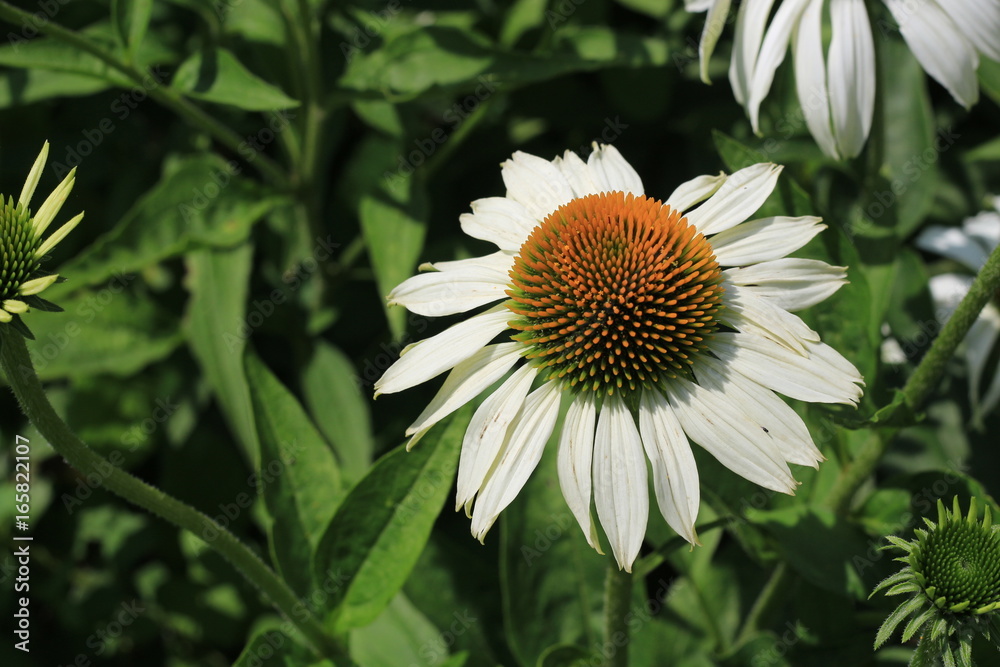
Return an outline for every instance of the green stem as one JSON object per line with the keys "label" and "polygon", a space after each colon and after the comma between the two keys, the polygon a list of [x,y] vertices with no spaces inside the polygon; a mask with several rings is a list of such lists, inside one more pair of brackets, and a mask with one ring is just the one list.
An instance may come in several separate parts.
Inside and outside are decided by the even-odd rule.
{"label": "green stem", "polygon": [[238,539],[211,518],[115,466],[91,449],[76,436],[54,411],[46,396],[34,369],[23,338],[9,326],[0,325],[0,363],[23,411],[54,449],[85,477],[99,480],[108,490],[190,532],[218,552],[231,563],[274,604],[277,609],[306,637],[320,656],[331,658],[343,656],[343,652],[325,632],[319,620],[310,613],[293,592],[260,558]]}
{"label": "green stem", "polygon": [[[195,126],[200,128],[234,152],[238,152],[243,140],[237,133],[207,114],[170,87],[155,79],[149,72],[140,70],[122,61],[111,52],[74,31],[63,27],[51,20],[36,26],[39,31],[93,56],[127,78],[133,85],[143,88],[149,96]],[[280,167],[264,155],[258,155],[252,164],[277,186],[285,187],[287,179]],[[32,26],[38,23],[31,14],[0,0],[0,18],[15,25],[29,22]],[[157,83],[153,86],[148,83],[151,77]]]}
{"label": "green stem", "polygon": [[631,602],[633,578],[631,574],[619,569],[614,559],[609,557],[605,586],[605,620],[604,663],[605,667],[628,667],[629,630],[626,620]]}

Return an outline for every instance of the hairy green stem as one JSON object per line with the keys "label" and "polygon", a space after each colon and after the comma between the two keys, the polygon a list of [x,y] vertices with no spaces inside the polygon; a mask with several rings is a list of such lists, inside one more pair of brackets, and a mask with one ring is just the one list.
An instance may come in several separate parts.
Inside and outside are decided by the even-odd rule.
{"label": "hairy green stem", "polygon": [[343,656],[343,651],[326,633],[320,621],[310,613],[291,589],[253,552],[235,536],[206,515],[117,467],[91,449],[77,437],[55,412],[50,404],[34,369],[23,338],[9,326],[0,325],[0,364],[23,411],[57,453],[89,480],[97,479],[106,488],[125,499],[192,533],[225,558],[267,597],[278,610],[307,638],[319,655],[331,658]]}
{"label": "hairy green stem", "polygon": [[[0,18],[15,25],[24,24],[36,26],[38,31],[91,55],[126,77],[133,85],[143,88],[149,96],[193,125],[200,128],[232,151],[238,152],[243,140],[237,133],[207,114],[176,91],[154,78],[155,85],[148,85],[151,73],[142,71],[119,59],[116,55],[77,32],[66,28],[50,20],[38,25],[33,15],[0,0]],[[257,155],[252,164],[276,186],[287,187],[284,171],[265,155]]]}
{"label": "hairy green stem", "polygon": [[631,603],[633,577],[630,573],[620,570],[614,558],[608,558],[608,566],[605,584],[605,601],[604,610],[605,620],[604,663],[605,667],[628,667],[629,631],[626,619]]}

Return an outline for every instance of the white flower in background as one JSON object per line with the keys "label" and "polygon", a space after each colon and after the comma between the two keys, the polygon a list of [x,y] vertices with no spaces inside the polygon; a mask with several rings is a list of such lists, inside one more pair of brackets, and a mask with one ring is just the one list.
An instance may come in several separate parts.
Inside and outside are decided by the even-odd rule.
{"label": "white flower in background", "polygon": [[693,544],[700,497],[698,472],[688,439],[702,446],[732,471],[769,489],[789,493],[797,486],[786,462],[814,466],[823,459],[802,420],[775,392],[805,401],[855,404],[861,395],[859,372],[791,312],[820,303],[845,283],[845,270],[816,260],[785,258],[825,228],[817,217],[771,217],[745,222],[771,194],[782,168],[760,163],[730,175],[702,176],[681,185],[663,203],[644,195],[642,180],[614,147],[596,145],[587,163],[570,150],[551,161],[519,152],[501,166],[507,196],[477,200],[460,221],[466,234],[498,245],[493,255],[424,266],[436,271],[407,279],[390,293],[389,300],[422,315],[450,315],[499,301],[503,302],[407,348],[376,384],[376,394],[402,391],[451,370],[440,391],[408,430],[411,446],[433,425],[507,375],[507,379],[477,409],[466,432],[459,465],[456,506],[470,514],[472,532],[480,541],[525,484],[555,427],[562,400],[569,403],[558,446],[558,473],[564,497],[594,548],[601,550],[591,512],[591,498],[619,566],[630,569],[643,541],[648,515],[647,458],[651,466],[657,505],[668,524]]}
{"label": "white flower in background", "polygon": [[[759,108],[770,89],[776,71],[791,44],[798,97],[809,129],[824,153],[835,158],[850,158],[859,154],[871,129],[874,105],[876,76],[872,28],[864,0],[780,0],[772,15],[775,0],[743,0],[738,12],[729,76],[736,99],[746,108],[755,132],[759,130]],[[911,51],[926,72],[948,90],[956,101],[968,108],[978,100],[977,68],[980,54],[1000,61],[1000,0],[883,0]],[[707,64],[726,22],[731,0],[684,0],[688,12],[708,11],[699,47],[702,79],[708,82]],[[824,53],[824,23],[830,27],[829,46]]]}
{"label": "white flower in background", "polygon": [[[950,273],[933,276],[930,280],[931,295],[942,321],[948,319],[969,290],[975,276],[985,264],[990,254],[1000,242],[1000,197],[994,197],[994,211],[985,211],[965,220],[960,228],[954,227],[930,226],[924,229],[915,241],[919,247],[957,261],[969,269],[973,274],[960,274]],[[993,377],[984,395],[981,391],[982,379],[987,361],[1000,333],[1000,310],[995,302],[989,301],[965,337],[965,355],[970,381],[970,401],[973,407],[975,421],[994,408],[1000,400],[1000,369],[994,369]]]}

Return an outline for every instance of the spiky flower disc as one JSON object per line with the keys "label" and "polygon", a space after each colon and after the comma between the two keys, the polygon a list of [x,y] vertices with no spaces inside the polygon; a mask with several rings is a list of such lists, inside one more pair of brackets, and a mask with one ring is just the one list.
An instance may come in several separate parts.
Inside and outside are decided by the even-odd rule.
{"label": "spiky flower disc", "polygon": [[33,337],[18,316],[33,307],[43,310],[61,310],[56,306],[36,296],[60,278],[57,274],[45,275],[39,271],[42,260],[83,218],[83,212],[77,215],[43,241],[43,235],[58,213],[73,187],[75,180],[75,168],[70,172],[33,215],[29,207],[31,198],[40,179],[48,152],[47,141],[30,171],[17,201],[11,196],[0,195],[0,325],[8,324],[27,337]]}
{"label": "spiky flower disc", "polygon": [[710,243],[677,211],[652,198],[612,191],[578,198],[558,208],[536,227],[522,246],[509,273],[512,281],[507,307],[520,316],[509,325],[520,333],[513,337],[529,347],[526,357],[549,377],[562,379],[573,388],[627,394],[645,386],[651,389],[692,362],[693,357],[706,350],[705,339],[719,327],[715,316],[720,307],[722,274]]}
{"label": "spiky flower disc", "polygon": [[888,537],[892,547],[902,550],[905,555],[894,559],[907,564],[904,569],[880,583],[872,594],[887,588],[886,595],[913,593],[912,597],[897,608],[884,622],[875,640],[876,649],[885,642],[903,620],[912,616],[902,633],[904,642],[921,632],[921,646],[916,654],[922,661],[944,657],[946,664],[971,665],[971,640],[978,632],[989,638],[1000,648],[1000,629],[994,612],[1000,608],[1000,526],[993,527],[989,506],[982,521],[978,521],[976,499],[971,500],[967,516],[963,517],[957,496],[950,511],[938,500],[938,523],[925,518],[927,529],[916,529],[916,539],[908,542],[896,537]]}

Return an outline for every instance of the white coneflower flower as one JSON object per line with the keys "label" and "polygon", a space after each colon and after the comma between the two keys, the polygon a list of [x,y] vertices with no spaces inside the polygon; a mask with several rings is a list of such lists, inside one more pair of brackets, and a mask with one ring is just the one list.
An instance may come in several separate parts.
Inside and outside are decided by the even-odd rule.
{"label": "white coneflower flower", "polygon": [[[858,156],[869,134],[873,116],[876,75],[871,24],[864,0],[781,0],[772,15],[775,0],[744,0],[739,8],[729,76],[735,96],[748,112],[754,131],[758,131],[759,108],[770,89],[776,69],[782,63],[791,42],[798,96],[810,132],[826,154],[837,159]],[[977,70],[979,53],[1000,61],[1000,0],[884,0],[911,51],[926,72],[948,90],[956,101],[968,108],[978,100]],[[688,11],[708,11],[699,49],[702,79],[707,82],[708,61],[726,21],[731,0],[685,0]],[[826,20],[830,27],[829,48],[824,50],[823,25]]]}
{"label": "white coneflower flower", "polygon": [[[965,220],[960,228],[954,227],[930,226],[924,229],[916,239],[916,244],[921,248],[955,260],[970,269],[972,274],[949,273],[933,276],[930,280],[930,292],[940,319],[947,320],[967,293],[977,273],[983,268],[990,254],[1000,242],[1000,197],[994,197],[994,211],[985,211]],[[983,309],[965,337],[965,357],[970,380],[970,398],[974,411],[974,421],[978,421],[1000,402],[1000,368],[994,370],[992,379],[984,395],[981,390],[984,369],[1000,332],[1000,311],[996,303],[990,302]]]}
{"label": "white coneflower flower", "polygon": [[57,311],[58,307],[36,296],[59,279],[58,275],[42,275],[39,270],[42,259],[83,219],[83,213],[78,214],[46,239],[42,237],[51,224],[71,191],[75,181],[75,167],[47,198],[34,215],[28,207],[40,178],[48,152],[47,141],[31,169],[17,201],[11,195],[5,202],[0,194],[0,283],[0,325],[9,324],[30,338],[30,332],[18,317],[32,306]]}
{"label": "white coneflower flower", "polygon": [[561,400],[569,402],[558,450],[559,480],[567,502],[595,550],[600,548],[591,513],[591,498],[619,565],[630,570],[643,540],[648,516],[647,459],[651,465],[656,500],[667,523],[689,542],[698,542],[694,527],[700,500],[698,472],[688,439],[698,443],[734,472],[767,488],[791,494],[796,484],[786,462],[814,466],[822,459],[802,420],[774,391],[805,401],[855,404],[860,396],[858,371],[791,312],[820,302],[845,283],[845,269],[814,260],[785,258],[825,228],[817,217],[772,217],[744,222],[773,192],[781,167],[760,163],[730,175],[702,176],[680,186],[662,203],[643,194],[642,180],[614,147],[597,145],[586,163],[572,151],[551,161],[519,152],[501,166],[507,196],[477,200],[460,221],[466,234],[498,245],[493,255],[429,265],[437,271],[409,278],[392,291],[388,300],[423,315],[455,314],[498,301],[502,303],[407,348],[376,384],[376,394],[402,391],[452,369],[439,392],[408,430],[411,445],[438,421],[514,370],[475,412],[463,441],[458,477],[457,505],[471,514],[473,534],[481,541],[502,510],[515,498],[538,462],[557,421]]}

